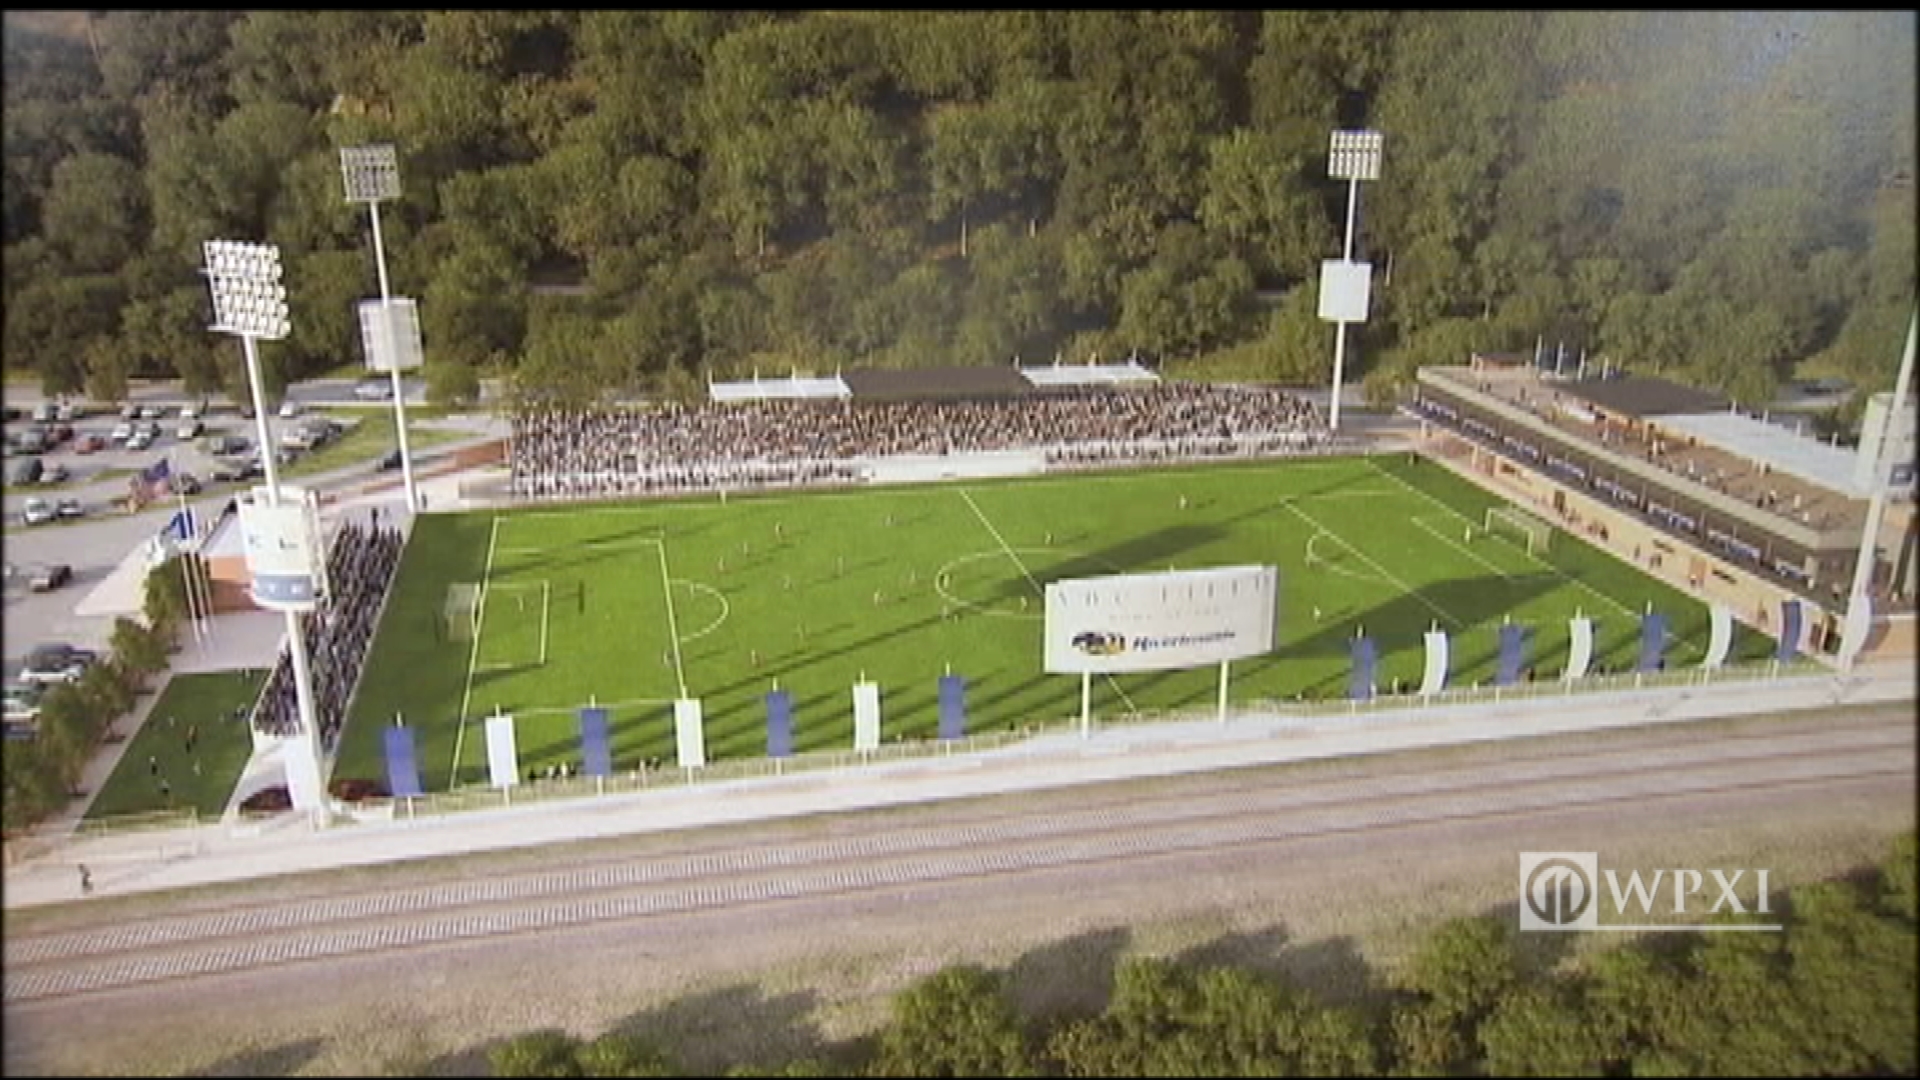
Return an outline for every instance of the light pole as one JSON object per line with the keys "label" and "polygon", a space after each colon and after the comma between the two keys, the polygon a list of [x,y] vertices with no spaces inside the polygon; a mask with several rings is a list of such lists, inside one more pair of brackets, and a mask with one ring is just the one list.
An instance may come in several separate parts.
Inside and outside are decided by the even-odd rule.
{"label": "light pole", "polygon": [[275,246],[212,240],[203,245],[214,312],[213,331],[241,337],[257,427],[260,455],[266,479],[262,529],[252,530],[243,504],[243,528],[256,603],[285,611],[298,711],[309,759],[288,759],[288,786],[296,808],[323,814],[325,795],[321,780],[321,741],[310,667],[299,614],[315,607],[314,581],[324,576],[313,571],[315,545],[319,542],[300,506],[284,507],[263,391],[256,340],[282,340],[291,332],[279,253]]}
{"label": "light pole", "polygon": [[1342,260],[1323,260],[1319,304],[1320,318],[1337,324],[1329,417],[1329,430],[1338,431],[1343,377],[1346,327],[1349,322],[1364,323],[1367,318],[1370,288],[1370,264],[1352,262],[1360,180],[1377,180],[1381,164],[1383,137],[1378,131],[1334,131],[1331,136],[1329,175],[1349,181],[1346,226]]}
{"label": "light pole", "polygon": [[[396,150],[390,143],[341,148],[341,166],[347,202],[366,202],[370,212],[381,296],[377,315],[370,318],[366,304],[362,306],[363,333],[368,346],[368,362],[376,371],[383,367],[390,373],[397,435],[407,503],[410,513],[419,509],[407,432],[401,373],[404,366],[418,366],[418,318],[408,320],[412,330],[410,343],[400,339],[404,331],[396,326],[380,223],[379,202],[399,197],[400,189]],[[402,298],[401,304],[411,310],[413,301]]]}
{"label": "light pole", "polygon": [[1884,417],[1874,445],[1868,510],[1864,524],[1849,595],[1848,611],[1845,618],[1839,659],[1843,668],[1851,669],[1870,629],[1871,609],[1869,595],[1880,529],[1889,483],[1887,449],[1897,429],[1898,415],[1905,410],[1915,362],[1916,337],[1920,337],[1920,311],[1916,311],[1911,321],[1893,396]]}

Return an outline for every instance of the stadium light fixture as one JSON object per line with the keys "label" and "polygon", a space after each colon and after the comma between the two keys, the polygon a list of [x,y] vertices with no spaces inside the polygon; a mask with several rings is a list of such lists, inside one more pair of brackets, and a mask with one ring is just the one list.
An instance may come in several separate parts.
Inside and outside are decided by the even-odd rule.
{"label": "stadium light fixture", "polygon": [[1329,176],[1349,181],[1349,189],[1343,257],[1337,264],[1329,260],[1322,268],[1320,315],[1323,320],[1334,321],[1337,325],[1329,414],[1329,429],[1337,432],[1339,425],[1347,323],[1365,321],[1370,267],[1352,262],[1356,228],[1359,182],[1376,180],[1380,174],[1383,146],[1383,134],[1362,129],[1332,132],[1329,159]]}
{"label": "stadium light fixture", "polygon": [[401,192],[396,149],[390,143],[341,148],[340,155],[345,197],[349,203],[367,203],[370,212],[380,292],[380,307],[373,315],[378,329],[367,329],[371,364],[388,370],[406,499],[410,512],[419,510],[419,503],[407,432],[401,372],[405,368],[419,365],[418,318],[395,318],[380,222],[379,202],[398,198]]}
{"label": "stadium light fixture", "polygon": [[[257,340],[283,340],[291,331],[279,249],[273,245],[209,240],[203,247],[214,312],[213,330],[241,337],[257,427],[258,449],[264,472],[269,505],[279,507],[281,494],[256,345]],[[321,744],[311,671],[298,610],[285,610],[293,664],[298,715],[312,759],[312,776],[320,776]],[[319,790],[317,804],[299,809],[314,811],[317,821],[324,821],[325,790]],[[301,789],[289,781],[289,792]]]}

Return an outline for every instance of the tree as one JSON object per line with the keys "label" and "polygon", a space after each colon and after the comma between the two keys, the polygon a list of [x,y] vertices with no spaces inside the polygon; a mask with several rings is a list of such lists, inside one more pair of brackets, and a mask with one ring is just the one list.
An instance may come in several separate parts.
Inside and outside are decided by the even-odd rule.
{"label": "tree", "polygon": [[130,618],[122,616],[115,619],[111,640],[111,648],[115,656],[130,674],[139,679],[158,673],[166,668],[170,642],[167,637]]}
{"label": "tree", "polygon": [[1606,1051],[1586,1015],[1586,1009],[1579,997],[1556,985],[1516,987],[1502,996],[1478,1031],[1487,1073],[1506,1076],[1574,1076],[1603,1074]]}
{"label": "tree", "polygon": [[1004,995],[1001,979],[975,966],[951,967],[917,983],[894,997],[891,1022],[881,1033],[873,1071],[880,1076],[1020,1076],[1037,1075],[1018,1017]]}
{"label": "tree", "polygon": [[89,151],[65,158],[53,171],[51,186],[41,210],[42,230],[72,271],[83,273],[111,273],[141,246],[147,229],[145,200],[139,170],[124,158]]}

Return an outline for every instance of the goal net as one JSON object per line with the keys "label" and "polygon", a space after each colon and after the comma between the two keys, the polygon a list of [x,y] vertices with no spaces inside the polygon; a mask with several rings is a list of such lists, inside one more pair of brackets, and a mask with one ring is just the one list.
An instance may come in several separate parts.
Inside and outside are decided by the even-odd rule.
{"label": "goal net", "polygon": [[1490,507],[1485,515],[1484,530],[1489,535],[1502,536],[1523,546],[1529,556],[1538,555],[1548,550],[1553,527],[1547,521],[1518,508],[1510,506]]}
{"label": "goal net", "polygon": [[478,632],[482,590],[480,585],[471,583],[455,583],[448,586],[442,617],[442,633],[446,640],[464,642],[473,640]]}

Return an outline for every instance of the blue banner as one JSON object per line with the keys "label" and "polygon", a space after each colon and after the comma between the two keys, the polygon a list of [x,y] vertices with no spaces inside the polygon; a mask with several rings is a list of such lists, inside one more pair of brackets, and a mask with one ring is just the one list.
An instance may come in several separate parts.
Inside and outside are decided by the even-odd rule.
{"label": "blue banner", "polygon": [[1498,631],[1499,644],[1495,677],[1495,686],[1513,685],[1520,681],[1521,673],[1525,666],[1526,638],[1525,627],[1519,624],[1509,623],[1502,625]]}
{"label": "blue banner", "polygon": [[414,733],[411,728],[401,725],[394,725],[385,729],[384,738],[390,794],[396,797],[421,796],[423,791],[415,755]]}
{"label": "blue banner", "polygon": [[612,775],[608,714],[605,708],[589,707],[579,710],[583,773],[590,776],[607,777]]}
{"label": "blue banner", "polygon": [[767,752],[769,757],[780,758],[791,756],[793,752],[792,723],[792,699],[789,691],[777,690],[765,695],[767,714]]}
{"label": "blue banner", "polygon": [[1363,701],[1371,700],[1374,695],[1375,673],[1377,653],[1373,639],[1366,637],[1356,637],[1351,644],[1352,669],[1350,680],[1350,699]]}
{"label": "blue banner", "polygon": [[938,732],[940,740],[957,740],[965,736],[965,679],[957,675],[947,675],[940,678],[938,683],[939,711]]}
{"label": "blue banner", "polygon": [[1638,667],[1642,673],[1664,670],[1664,651],[1668,635],[1667,618],[1664,613],[1648,612],[1642,618],[1641,646]]}
{"label": "blue banner", "polygon": [[1802,636],[1802,606],[1800,601],[1796,599],[1782,601],[1780,634],[1776,659],[1783,662],[1791,661],[1797,657],[1799,643]]}

